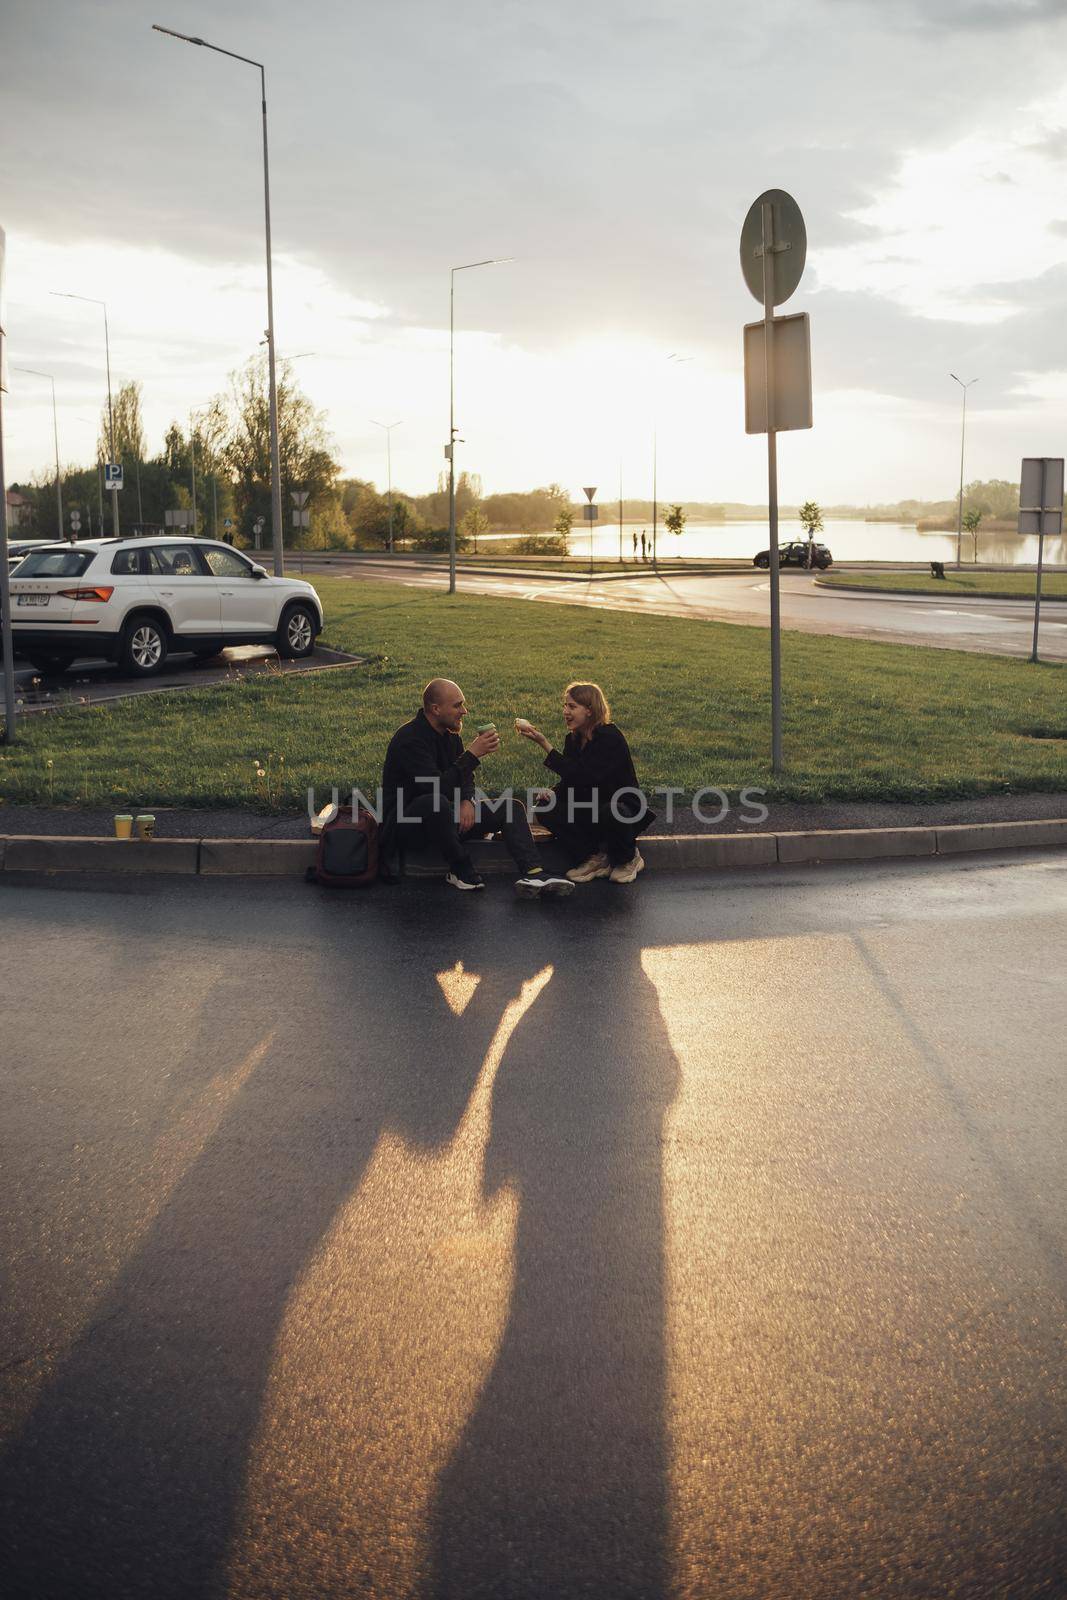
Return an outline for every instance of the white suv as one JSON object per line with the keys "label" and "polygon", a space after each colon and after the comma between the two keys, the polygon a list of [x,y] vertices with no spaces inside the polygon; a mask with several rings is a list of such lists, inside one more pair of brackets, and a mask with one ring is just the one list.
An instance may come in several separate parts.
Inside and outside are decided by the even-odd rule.
{"label": "white suv", "polygon": [[229,545],[179,537],[138,537],[46,545],[31,551],[10,575],[14,649],[44,672],[61,671],[75,659],[94,656],[114,660],[130,675],[147,676],[159,670],[169,653],[190,652],[207,658],[229,645],[271,644],[286,658],[310,655],[323,625],[323,609],[314,588],[303,580],[274,577]]}

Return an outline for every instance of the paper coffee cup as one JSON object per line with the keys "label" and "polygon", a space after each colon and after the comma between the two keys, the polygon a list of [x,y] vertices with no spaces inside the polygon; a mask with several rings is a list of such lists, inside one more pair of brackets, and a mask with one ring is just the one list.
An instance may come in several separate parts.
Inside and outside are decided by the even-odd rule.
{"label": "paper coffee cup", "polygon": [[495,722],[487,722],[476,727],[476,732],[480,734],[487,732],[497,732]]}
{"label": "paper coffee cup", "polygon": [[154,814],[138,814],[135,820],[135,828],[138,839],[149,840],[154,836],[155,818]]}
{"label": "paper coffee cup", "polygon": [[131,839],[134,817],[130,814],[116,814],[114,818],[115,837],[122,839]]}

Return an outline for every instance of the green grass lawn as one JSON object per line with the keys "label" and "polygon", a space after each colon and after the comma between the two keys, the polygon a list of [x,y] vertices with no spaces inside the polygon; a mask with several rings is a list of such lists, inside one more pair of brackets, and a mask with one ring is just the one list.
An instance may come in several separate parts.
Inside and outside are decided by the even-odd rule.
{"label": "green grass lawn", "polygon": [[[919,572],[827,573],[815,580],[820,586],[858,588],[897,593],[934,594],[943,597],[954,594],[965,597],[1034,599],[1036,576],[1033,572],[958,572],[946,565],[945,580],[938,580]],[[1067,574],[1045,572],[1042,581],[1042,599],[1067,599]]]}
{"label": "green grass lawn", "polygon": [[[416,709],[423,682],[438,672],[456,676],[467,696],[473,723],[494,719],[504,733],[504,750],[480,770],[484,787],[537,784],[546,777],[537,750],[508,731],[513,716],[526,715],[561,743],[560,696],[567,679],[589,677],[601,682],[634,749],[642,782],[684,787],[758,785],[783,798],[920,798],[1013,790],[1067,790],[1067,668],[964,653],[786,633],[783,648],[786,777],[770,781],[768,635],[762,629],[498,598],[438,594],[356,579],[318,579],[328,619],[324,641],[374,658],[362,668],[280,677],[27,717],[14,746],[0,750],[0,796],[9,803],[303,806],[308,785],[375,788],[388,736]],[[257,779],[256,763],[267,765],[268,780]]]}

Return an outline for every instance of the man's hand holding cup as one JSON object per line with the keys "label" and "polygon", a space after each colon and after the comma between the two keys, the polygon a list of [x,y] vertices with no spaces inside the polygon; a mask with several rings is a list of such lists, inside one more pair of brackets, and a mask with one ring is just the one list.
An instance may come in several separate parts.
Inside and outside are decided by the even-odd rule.
{"label": "man's hand holding cup", "polygon": [[467,749],[476,759],[480,759],[495,752],[500,747],[500,738],[494,723],[489,723],[480,727]]}

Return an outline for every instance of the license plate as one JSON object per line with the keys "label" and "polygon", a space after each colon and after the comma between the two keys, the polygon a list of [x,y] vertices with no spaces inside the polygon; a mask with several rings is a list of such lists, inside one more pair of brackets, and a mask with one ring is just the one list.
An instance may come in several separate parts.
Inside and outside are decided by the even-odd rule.
{"label": "license plate", "polygon": [[21,594],[17,596],[17,602],[19,606],[47,606],[50,598],[48,595],[28,594]]}

